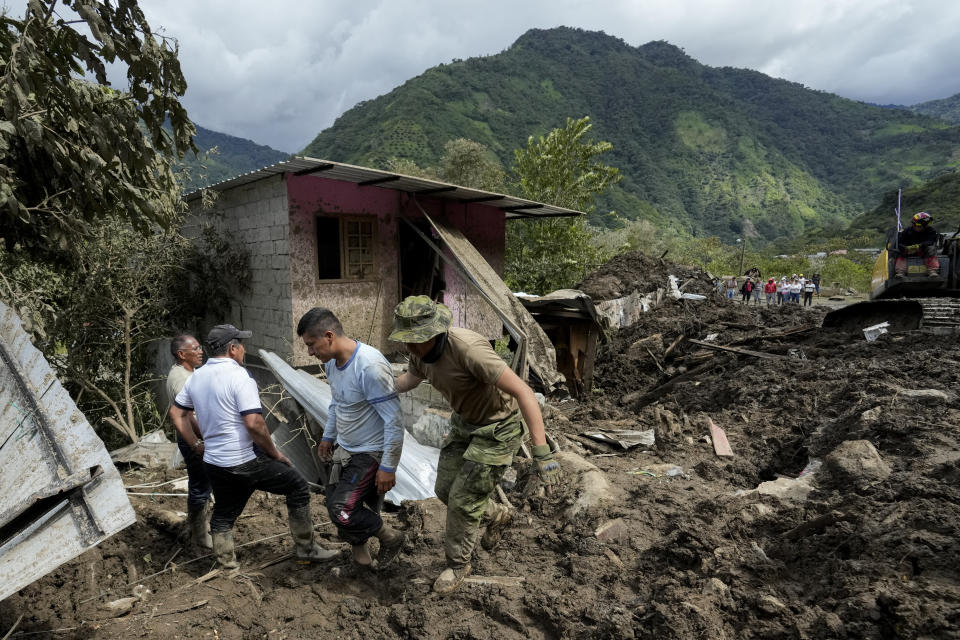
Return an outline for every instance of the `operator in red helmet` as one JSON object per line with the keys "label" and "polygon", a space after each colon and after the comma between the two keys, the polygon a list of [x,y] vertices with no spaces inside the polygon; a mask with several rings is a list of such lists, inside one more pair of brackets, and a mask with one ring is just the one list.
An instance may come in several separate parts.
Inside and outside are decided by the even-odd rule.
{"label": "operator in red helmet", "polygon": [[900,278],[907,276],[907,256],[917,255],[925,258],[925,263],[929,277],[938,277],[940,267],[936,249],[938,235],[935,229],[931,226],[932,216],[926,212],[918,212],[912,218],[912,225],[899,233],[895,265],[895,277]]}

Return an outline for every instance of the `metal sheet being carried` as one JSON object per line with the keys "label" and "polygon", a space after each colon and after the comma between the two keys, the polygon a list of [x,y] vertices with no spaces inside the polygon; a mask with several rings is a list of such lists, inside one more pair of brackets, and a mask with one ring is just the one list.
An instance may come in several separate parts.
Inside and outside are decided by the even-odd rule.
{"label": "metal sheet being carried", "polygon": [[[403,500],[419,500],[435,497],[434,488],[440,449],[420,444],[409,432],[405,431],[403,450],[396,472],[396,486],[385,495],[385,499],[399,506]],[[300,369],[294,369],[275,353],[260,349],[259,356],[270,369],[283,387],[320,426],[326,423],[332,398],[332,391],[329,384]],[[312,445],[302,430],[293,433],[287,425],[283,425],[271,434],[279,449],[290,459],[293,466],[312,482],[320,482],[319,462]]]}
{"label": "metal sheet being carried", "polygon": [[0,488],[0,601],[133,523],[136,518],[120,477],[104,445],[57,379],[44,357],[30,342],[15,312],[0,302]]}
{"label": "metal sheet being carried", "polygon": [[[505,323],[510,321],[524,332],[526,339],[526,358],[529,366],[540,380],[547,392],[562,383],[563,378],[557,370],[555,349],[541,327],[510,290],[482,255],[464,235],[462,231],[441,215],[429,214],[417,204],[420,211],[438,234],[473,283],[489,300]],[[520,371],[521,378],[526,378],[525,371]]]}

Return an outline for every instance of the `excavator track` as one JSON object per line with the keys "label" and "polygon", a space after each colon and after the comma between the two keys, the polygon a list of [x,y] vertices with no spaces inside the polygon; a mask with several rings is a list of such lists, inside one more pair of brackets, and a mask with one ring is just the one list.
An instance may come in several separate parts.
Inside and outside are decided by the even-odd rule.
{"label": "excavator track", "polygon": [[955,330],[960,329],[960,299],[950,298],[924,298],[914,300],[922,305],[923,311],[923,315],[921,324],[921,328],[944,327],[952,328]]}
{"label": "excavator track", "polygon": [[856,332],[883,322],[889,322],[889,332],[899,332],[917,330],[927,330],[939,332],[960,332],[960,299],[945,297],[933,297],[929,298],[909,298],[876,300],[857,303],[832,311],[825,316],[822,326],[838,328],[845,331]]}

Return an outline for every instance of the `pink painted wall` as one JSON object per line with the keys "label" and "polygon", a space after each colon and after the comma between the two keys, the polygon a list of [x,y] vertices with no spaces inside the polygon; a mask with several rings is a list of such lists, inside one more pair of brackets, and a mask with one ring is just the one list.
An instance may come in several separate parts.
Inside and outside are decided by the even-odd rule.
{"label": "pink painted wall", "polygon": [[[313,306],[329,307],[340,318],[346,333],[388,353],[402,350],[402,346],[387,340],[392,324],[392,311],[399,301],[398,226],[397,213],[401,211],[409,218],[422,218],[414,206],[405,205],[408,195],[388,188],[366,186],[315,176],[287,175],[287,197],[289,205],[292,325],[290,334],[294,337],[293,362],[294,366],[315,363],[307,354],[295,331],[298,319]],[[315,220],[317,216],[334,214],[376,219],[376,261],[373,278],[363,281],[319,281]],[[463,205],[425,196],[420,202],[428,212],[446,212],[498,272],[502,273],[504,253],[505,215],[498,209],[477,204]],[[500,336],[500,321],[488,306],[452,268],[448,266],[444,269],[447,288],[445,300],[454,313],[454,325],[470,327],[492,338]]]}

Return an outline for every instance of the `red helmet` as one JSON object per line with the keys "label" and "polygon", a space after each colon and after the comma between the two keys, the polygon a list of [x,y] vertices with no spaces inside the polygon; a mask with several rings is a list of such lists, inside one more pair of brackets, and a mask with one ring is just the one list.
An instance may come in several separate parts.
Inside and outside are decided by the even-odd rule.
{"label": "red helmet", "polygon": [[912,218],[912,224],[917,227],[924,228],[928,226],[932,221],[932,217],[929,213],[925,212],[917,212]]}

